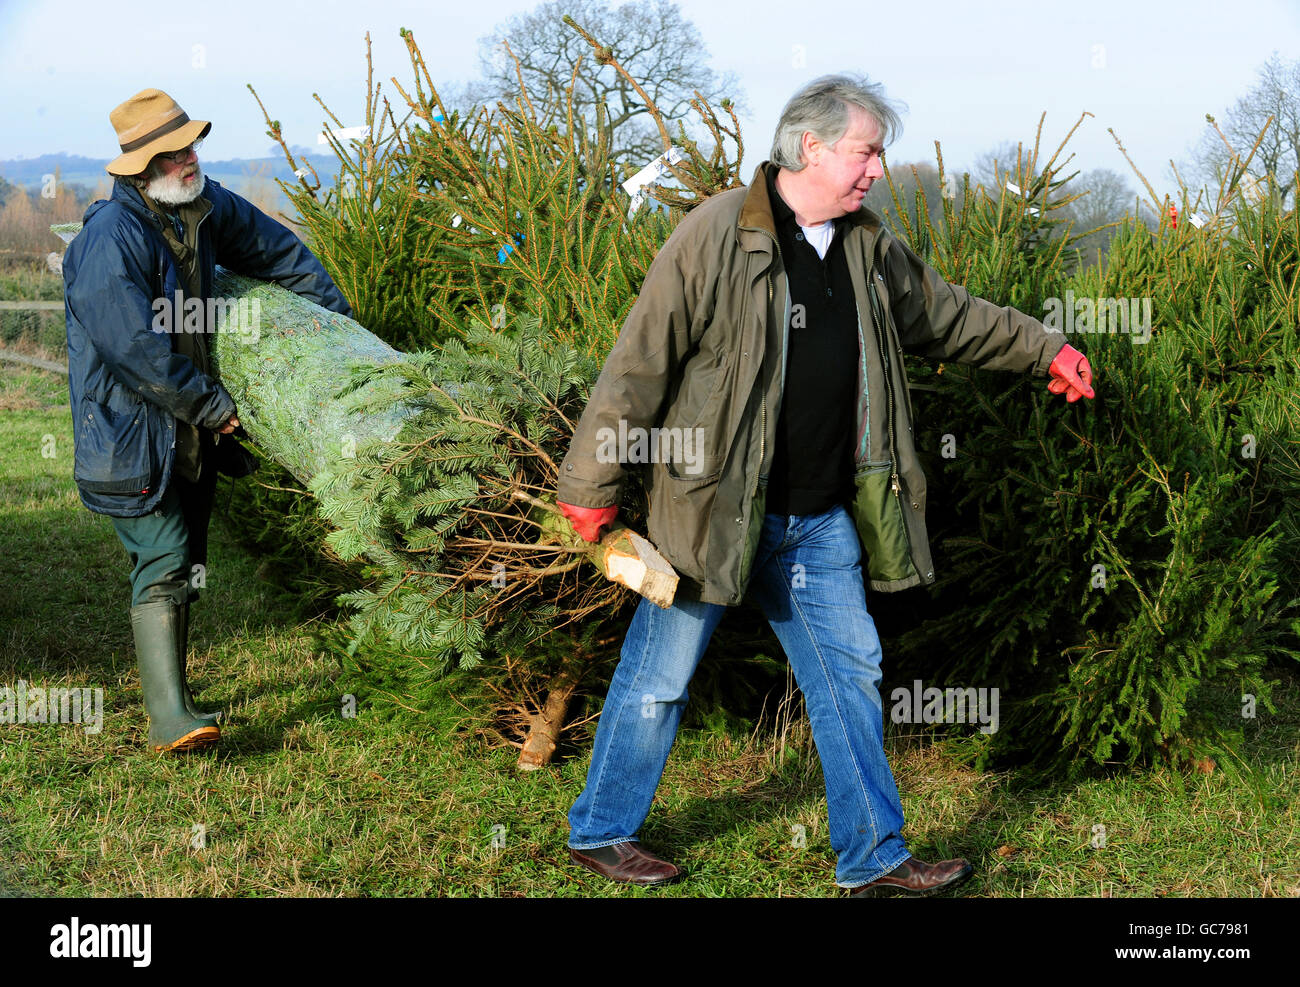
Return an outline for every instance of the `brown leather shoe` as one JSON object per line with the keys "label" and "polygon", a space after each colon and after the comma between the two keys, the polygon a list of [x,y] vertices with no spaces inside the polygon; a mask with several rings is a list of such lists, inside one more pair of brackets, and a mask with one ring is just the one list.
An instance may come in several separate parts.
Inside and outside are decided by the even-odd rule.
{"label": "brown leather shoe", "polygon": [[614,855],[618,859],[613,863],[605,863],[580,850],[569,848],[572,861],[588,868],[616,882],[643,885],[653,885],[669,883],[680,878],[683,873],[679,867],[652,854],[642,848],[638,841],[628,841],[599,849],[606,855]]}
{"label": "brown leather shoe", "polygon": [[923,897],[956,887],[973,874],[973,866],[966,859],[953,859],[931,864],[910,857],[891,872],[872,882],[852,890],[850,897],[864,898],[894,896]]}

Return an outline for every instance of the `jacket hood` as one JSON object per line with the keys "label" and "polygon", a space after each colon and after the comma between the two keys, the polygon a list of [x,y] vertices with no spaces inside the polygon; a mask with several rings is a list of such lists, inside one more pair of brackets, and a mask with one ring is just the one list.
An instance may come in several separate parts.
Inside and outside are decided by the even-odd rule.
{"label": "jacket hood", "polygon": [[[88,223],[95,214],[112,203],[124,206],[139,214],[143,217],[152,215],[145,205],[137,190],[126,182],[115,179],[109,199],[99,199],[90,204],[83,215],[83,226]],[[154,217],[154,225],[161,225]]]}

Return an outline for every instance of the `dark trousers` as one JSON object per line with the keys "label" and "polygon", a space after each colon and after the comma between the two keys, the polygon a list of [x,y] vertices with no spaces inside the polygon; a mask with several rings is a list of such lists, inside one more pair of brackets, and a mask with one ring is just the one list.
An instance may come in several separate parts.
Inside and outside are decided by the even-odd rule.
{"label": "dark trousers", "polygon": [[155,510],[141,517],[111,519],[131,562],[132,607],[154,601],[173,600],[178,604],[196,601],[207,573],[192,567],[206,566],[208,526],[214,499],[217,472],[210,457],[205,462],[198,481],[192,484],[173,473],[168,489]]}

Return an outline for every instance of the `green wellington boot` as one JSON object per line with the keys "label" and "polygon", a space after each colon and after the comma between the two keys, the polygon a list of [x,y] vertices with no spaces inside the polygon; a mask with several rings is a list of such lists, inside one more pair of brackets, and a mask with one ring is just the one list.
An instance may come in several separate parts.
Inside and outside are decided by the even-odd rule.
{"label": "green wellington boot", "polygon": [[179,606],[177,625],[177,648],[180,656],[182,688],[185,708],[192,717],[216,724],[222,717],[222,712],[205,713],[198,710],[189,688],[187,679],[189,612],[190,604],[187,602]]}
{"label": "green wellington boot", "polygon": [[217,741],[220,736],[219,729],[211,721],[194,717],[186,709],[184,698],[185,687],[182,669],[182,657],[178,650],[180,606],[171,600],[151,602],[132,607],[130,611],[145,704],[150,721],[149,742],[154,751],[180,751],[201,748]]}

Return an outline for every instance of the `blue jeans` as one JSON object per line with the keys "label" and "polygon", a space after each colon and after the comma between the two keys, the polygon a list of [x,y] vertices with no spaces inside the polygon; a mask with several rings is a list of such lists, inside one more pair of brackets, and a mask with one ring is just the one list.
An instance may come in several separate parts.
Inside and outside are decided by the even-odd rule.
{"label": "blue jeans", "polygon": [[[826,786],[831,844],[838,856],[836,882],[843,887],[858,887],[889,872],[910,857],[900,833],[905,822],[898,792],[883,750],[883,711],[879,690],[881,649],[873,621],[866,609],[859,540],[853,522],[843,506],[817,516],[766,515],[747,598],[760,607],[781,642],[805,701]],[[681,600],[666,611],[643,599],[633,617],[599,722],[585,788],[569,812],[570,848],[590,849],[633,840],[647,816],[688,698],[687,686],[726,607],[720,605]]]}

